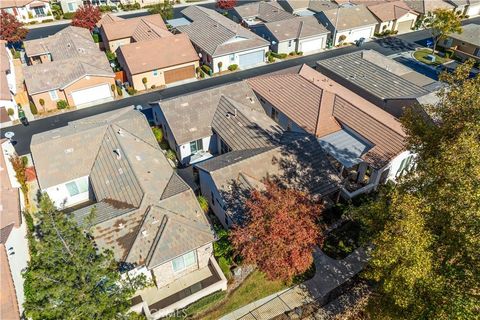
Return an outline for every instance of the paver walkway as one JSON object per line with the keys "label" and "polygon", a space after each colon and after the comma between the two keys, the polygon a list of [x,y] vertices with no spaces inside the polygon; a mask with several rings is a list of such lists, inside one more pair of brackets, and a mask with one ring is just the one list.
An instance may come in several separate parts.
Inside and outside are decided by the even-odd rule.
{"label": "paver walkway", "polygon": [[270,319],[308,303],[325,298],[331,291],[344,283],[363,269],[367,261],[367,254],[363,248],[359,248],[342,260],[336,260],[329,257],[318,248],[314,253],[314,260],[316,268],[315,276],[301,284],[282,291],[252,303],[237,310],[221,318],[221,320],[251,320]]}

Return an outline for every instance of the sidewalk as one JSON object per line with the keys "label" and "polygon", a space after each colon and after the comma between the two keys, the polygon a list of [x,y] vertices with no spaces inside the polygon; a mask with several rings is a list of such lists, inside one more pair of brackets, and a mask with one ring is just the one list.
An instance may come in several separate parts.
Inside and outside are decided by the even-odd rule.
{"label": "sidewalk", "polygon": [[367,261],[367,254],[363,248],[359,248],[343,260],[336,260],[329,257],[318,248],[314,254],[314,261],[316,268],[315,276],[301,284],[279,292],[268,297],[256,301],[222,317],[221,320],[235,320],[240,319],[245,320],[254,319],[258,320],[263,319],[271,319],[306,304],[316,301],[320,301],[326,298],[330,292],[344,283],[363,269]]}

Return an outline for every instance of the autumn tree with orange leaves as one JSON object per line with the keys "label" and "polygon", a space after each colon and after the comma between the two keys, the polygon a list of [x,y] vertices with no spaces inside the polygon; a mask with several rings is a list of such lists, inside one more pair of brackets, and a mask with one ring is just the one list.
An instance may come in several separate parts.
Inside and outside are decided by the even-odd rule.
{"label": "autumn tree with orange leaves", "polygon": [[312,254],[315,247],[323,238],[320,226],[317,221],[323,210],[323,206],[320,201],[314,200],[311,196],[296,190],[282,187],[271,181],[266,181],[266,187],[265,191],[253,190],[245,204],[246,208],[246,222],[232,230],[231,237],[232,244],[236,252],[248,263],[256,264],[260,270],[264,272],[269,280],[283,280],[288,282],[292,280],[294,276],[306,272],[313,262]]}
{"label": "autumn tree with orange leaves", "polygon": [[101,18],[101,13],[99,8],[95,6],[89,5],[85,5],[78,8],[73,17],[71,25],[75,26],[88,29],[92,31],[96,25],[96,24]]}

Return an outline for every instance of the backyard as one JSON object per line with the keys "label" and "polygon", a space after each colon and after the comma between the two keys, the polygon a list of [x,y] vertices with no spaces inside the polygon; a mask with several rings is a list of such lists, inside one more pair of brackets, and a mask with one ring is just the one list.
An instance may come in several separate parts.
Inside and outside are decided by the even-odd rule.
{"label": "backyard", "polygon": [[[415,59],[425,64],[435,66],[443,64],[451,60],[445,56],[442,56],[437,53],[433,54],[431,49],[423,49],[415,51],[413,55]],[[428,57],[430,56],[434,56],[435,57],[435,61],[431,61]]]}

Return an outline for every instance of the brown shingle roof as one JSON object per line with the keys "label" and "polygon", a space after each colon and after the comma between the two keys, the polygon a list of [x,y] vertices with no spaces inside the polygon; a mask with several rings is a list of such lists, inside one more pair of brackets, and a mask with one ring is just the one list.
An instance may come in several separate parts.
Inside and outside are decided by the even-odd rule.
{"label": "brown shingle roof", "polygon": [[[198,61],[198,56],[187,35],[180,34],[178,35],[146,41],[131,43],[120,47],[118,53],[120,64],[126,64],[131,74],[136,74],[195,61]],[[154,52],[156,54],[145,54]]]}
{"label": "brown shingle roof", "polygon": [[110,13],[105,13],[107,14],[103,15],[101,19],[97,22],[96,26],[99,28],[103,25],[106,24],[119,21],[124,20],[124,19],[118,16],[114,15]]}
{"label": "brown shingle roof", "polygon": [[0,9],[16,7],[23,7],[33,2],[42,2],[47,3],[50,1],[46,0],[4,0],[0,1]]}
{"label": "brown shingle roof", "polygon": [[356,94],[311,68],[305,65],[297,73],[293,68],[291,73],[262,76],[246,80],[255,92],[267,100],[277,109],[308,132],[320,137],[336,131],[340,130],[342,125],[346,125],[374,144],[373,148],[363,156],[364,160],[381,167],[392,158],[403,151],[405,133],[400,123],[392,116]]}
{"label": "brown shingle roof", "polygon": [[106,36],[109,41],[132,37],[136,41],[155,38],[158,37],[162,37],[172,35],[168,31],[162,17],[158,14],[127,19],[123,19],[102,24],[102,28]]}

